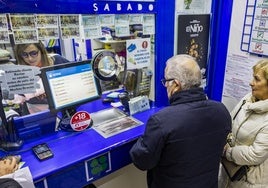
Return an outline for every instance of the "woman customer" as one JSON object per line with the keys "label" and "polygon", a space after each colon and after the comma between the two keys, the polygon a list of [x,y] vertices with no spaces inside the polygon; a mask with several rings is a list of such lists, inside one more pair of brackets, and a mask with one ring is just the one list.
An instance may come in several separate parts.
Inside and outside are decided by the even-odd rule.
{"label": "woman customer", "polygon": [[[240,180],[231,182],[227,177],[224,178],[220,187],[237,188],[261,188],[268,187],[268,59],[258,61],[253,67],[253,79],[250,83],[252,91],[241,100],[234,109],[231,114],[233,119],[232,128],[232,137],[230,146],[227,144],[224,149],[223,155],[229,160],[239,165],[245,165],[249,166],[248,172]],[[224,169],[222,168],[220,173],[225,173]]]}

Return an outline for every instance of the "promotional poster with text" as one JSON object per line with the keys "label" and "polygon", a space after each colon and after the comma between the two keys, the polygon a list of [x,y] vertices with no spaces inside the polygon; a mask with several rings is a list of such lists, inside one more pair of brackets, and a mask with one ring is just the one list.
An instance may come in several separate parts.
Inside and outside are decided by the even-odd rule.
{"label": "promotional poster with text", "polygon": [[178,18],[178,30],[177,53],[180,54],[188,54],[195,58],[196,58],[197,61],[201,69],[203,76],[203,78],[206,78],[207,60],[208,50],[209,38],[210,18],[210,14],[195,14],[193,15],[179,15]]}

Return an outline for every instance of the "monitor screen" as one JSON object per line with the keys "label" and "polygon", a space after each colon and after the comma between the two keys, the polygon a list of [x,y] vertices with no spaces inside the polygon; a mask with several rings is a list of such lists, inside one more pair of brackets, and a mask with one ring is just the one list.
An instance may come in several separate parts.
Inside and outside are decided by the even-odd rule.
{"label": "monitor screen", "polygon": [[41,69],[41,76],[48,101],[49,107],[51,111],[61,111],[76,107],[77,106],[100,98],[101,94],[101,88],[98,79],[94,76],[90,59],[85,61],[75,62],[63,64],[47,67]]}

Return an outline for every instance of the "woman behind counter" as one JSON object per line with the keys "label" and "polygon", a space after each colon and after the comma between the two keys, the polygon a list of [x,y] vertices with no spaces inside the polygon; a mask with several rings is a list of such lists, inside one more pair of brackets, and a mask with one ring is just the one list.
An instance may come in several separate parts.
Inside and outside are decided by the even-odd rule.
{"label": "woman behind counter", "polygon": [[[21,44],[17,44],[15,47],[14,51],[15,57],[17,61],[17,64],[22,65],[26,65],[40,67],[44,67],[49,66],[56,65],[69,62],[68,60],[61,56],[57,54],[48,54],[46,49],[42,42],[40,41],[37,43]],[[25,101],[29,104],[47,104],[46,94],[45,93],[41,79],[40,78],[38,82],[37,82],[40,86],[40,88],[36,89],[36,92],[34,93],[25,94],[20,96],[17,96],[15,100],[23,102]],[[48,106],[41,106],[43,105],[35,106],[29,105],[31,106],[30,113],[41,111],[48,108],[46,107]]]}
{"label": "woman behind counter", "polygon": [[53,54],[53,55],[47,53],[46,49],[42,42],[40,40],[38,43],[20,44],[16,45],[15,48],[15,57],[17,61],[18,64],[23,65],[27,65],[41,67],[39,68],[43,67],[60,64],[64,63],[69,62],[68,60],[61,56],[57,54]]}
{"label": "woman behind counter", "polygon": [[[233,137],[231,142],[232,142],[233,147],[225,146],[224,155],[227,159],[236,163],[236,164],[249,166],[249,170],[245,176],[241,180],[232,182],[226,176],[223,180],[223,185],[220,185],[220,188],[224,187],[233,188],[261,188],[268,187],[268,59],[264,59],[256,63],[253,67],[253,79],[250,83],[252,91],[243,98],[234,109],[231,114],[233,119],[232,132]],[[222,174],[224,173],[224,169],[222,167]]]}

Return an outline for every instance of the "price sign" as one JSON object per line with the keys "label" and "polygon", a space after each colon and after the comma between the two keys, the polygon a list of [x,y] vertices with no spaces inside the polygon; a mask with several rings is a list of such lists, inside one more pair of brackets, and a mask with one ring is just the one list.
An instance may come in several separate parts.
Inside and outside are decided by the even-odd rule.
{"label": "price sign", "polygon": [[88,128],[90,125],[92,121],[89,113],[85,111],[78,111],[80,112],[76,112],[72,117],[70,121],[70,124],[73,130],[76,131],[82,131]]}

